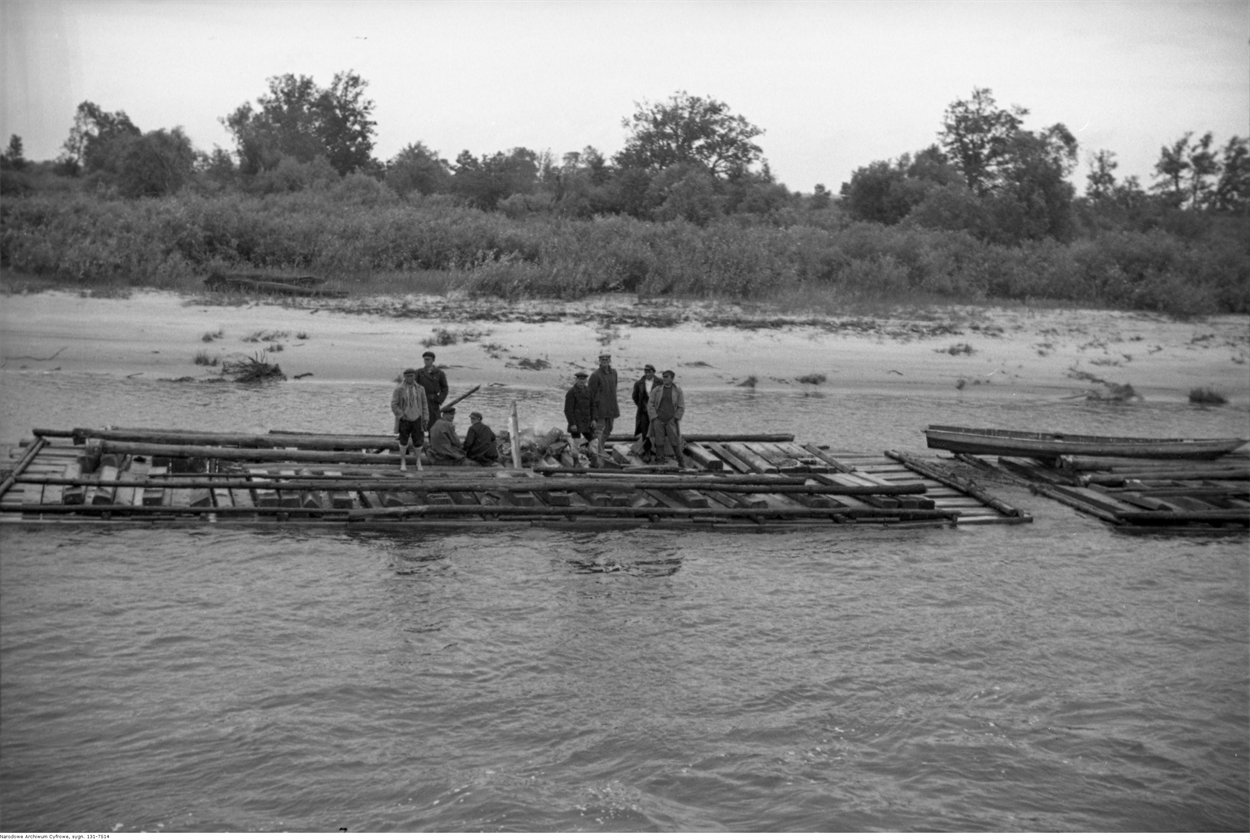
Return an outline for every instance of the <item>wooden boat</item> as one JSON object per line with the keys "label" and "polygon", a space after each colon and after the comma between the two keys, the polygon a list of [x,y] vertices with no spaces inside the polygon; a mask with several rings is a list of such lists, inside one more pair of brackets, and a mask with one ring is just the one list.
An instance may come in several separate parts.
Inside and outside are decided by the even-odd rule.
{"label": "wooden boat", "polygon": [[928,447],[958,453],[1056,459],[1064,455],[1131,457],[1157,459],[1214,459],[1231,452],[1246,443],[1245,439],[1157,438],[1110,437],[1071,434],[970,428],[955,426],[931,425],[925,429]]}

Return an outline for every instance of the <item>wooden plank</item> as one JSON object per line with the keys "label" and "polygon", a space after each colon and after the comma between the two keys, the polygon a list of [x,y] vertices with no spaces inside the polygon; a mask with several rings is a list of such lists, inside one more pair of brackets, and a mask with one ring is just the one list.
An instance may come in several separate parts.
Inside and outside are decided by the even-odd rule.
{"label": "wooden plank", "polygon": [[694,463],[706,470],[714,472],[720,472],[725,470],[724,462],[701,444],[686,442],[684,452]]}
{"label": "wooden plank", "polygon": [[748,474],[756,472],[748,463],[740,458],[719,442],[709,442],[705,446],[716,454],[723,462],[731,467],[738,472],[744,474]]}

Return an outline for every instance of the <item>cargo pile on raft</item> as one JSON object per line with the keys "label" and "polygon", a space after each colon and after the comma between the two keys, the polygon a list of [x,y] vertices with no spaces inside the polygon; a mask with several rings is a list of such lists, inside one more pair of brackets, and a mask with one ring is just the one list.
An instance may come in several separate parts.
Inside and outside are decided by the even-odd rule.
{"label": "cargo pile on raft", "polygon": [[528,526],[601,529],[643,527],[760,529],[836,526],[908,527],[1030,522],[1030,515],[994,498],[975,484],[937,473],[893,451],[881,457],[834,452],[827,447],[795,444],[792,435],[687,435],[685,441],[686,469],[646,464],[631,451],[629,436],[609,437],[611,465],[588,468],[564,440],[541,443],[507,467],[427,467],[422,471],[402,471],[395,437],[301,433],[229,434],[180,430],[75,428],[71,430],[38,429],[13,452],[0,488],[0,522],[27,524],[105,523],[178,525],[283,523],[288,526],[345,526],[479,529]]}
{"label": "cargo pile on raft", "polygon": [[[1250,526],[1250,452],[1244,449],[1245,439],[1157,438],[1112,437],[939,426],[926,428],[928,447],[953,452],[955,458],[984,470],[996,470],[1026,479],[1031,490],[1126,531],[1228,533],[1245,534]],[[997,454],[997,463],[986,460]]]}

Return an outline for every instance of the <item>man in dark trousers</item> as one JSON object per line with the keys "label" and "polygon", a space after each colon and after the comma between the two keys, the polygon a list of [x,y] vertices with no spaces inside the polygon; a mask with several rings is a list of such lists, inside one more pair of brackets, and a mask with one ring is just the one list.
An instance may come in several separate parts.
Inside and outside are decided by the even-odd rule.
{"label": "man in dark trousers", "polygon": [[482,415],[475,411],[470,413],[471,424],[464,437],[463,444],[466,458],[481,466],[492,466],[497,464],[499,458],[496,443],[496,436],[492,429],[482,422]]}
{"label": "man in dark trousers", "polygon": [[675,458],[678,466],[684,469],[685,461],[682,452],[684,445],[680,431],[680,422],[684,414],[685,407],[683,390],[674,383],[675,373],[671,370],[667,370],[662,373],[663,381],[661,386],[653,389],[648,406],[649,415],[652,421],[651,430],[657,462],[664,463],[670,457]]}
{"label": "man in dark trousers", "polygon": [[578,438],[582,438],[589,443],[595,437],[591,405],[590,394],[587,384],[588,374],[579,371],[575,376],[575,383],[566,393],[564,411],[567,423],[567,430],[571,438],[574,449],[578,449]]}
{"label": "man in dark trousers", "polygon": [[449,392],[447,379],[444,372],[435,366],[435,353],[427,350],[423,355],[424,367],[417,371],[416,382],[426,391],[429,415],[436,422],[441,417],[441,407]]}
{"label": "man in dark trousers", "polygon": [[598,460],[602,464],[607,439],[612,433],[614,420],[620,416],[619,406],[617,397],[618,377],[617,373],[611,366],[611,355],[603,352],[599,357],[599,367],[590,376],[588,382],[596,440],[598,444],[597,451]]}
{"label": "man in dark trousers", "polygon": [[650,421],[648,406],[651,391],[657,383],[655,367],[648,363],[644,368],[644,375],[633,385],[632,400],[636,407],[636,419],[634,435],[639,439],[633,446],[634,453],[649,461],[654,449],[649,433]]}

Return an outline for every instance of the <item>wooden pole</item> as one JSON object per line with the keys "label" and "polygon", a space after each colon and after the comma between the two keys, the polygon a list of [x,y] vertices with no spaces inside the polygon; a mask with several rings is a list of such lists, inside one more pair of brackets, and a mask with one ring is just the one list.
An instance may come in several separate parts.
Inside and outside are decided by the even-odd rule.
{"label": "wooden pole", "polygon": [[436,480],[429,481],[383,480],[324,480],[319,477],[283,478],[269,475],[250,478],[223,474],[217,477],[167,479],[161,478],[105,479],[101,478],[46,476],[19,478],[15,483],[25,485],[92,487],[139,487],[147,489],[229,489],[315,491],[380,491],[433,493],[440,492],[591,492],[626,494],[644,490],[695,490],[748,495],[757,493],[809,496],[883,496],[924,495],[924,484],[906,484],[848,486],[791,482],[765,482],[749,483],[750,476],[739,477],[746,480],[700,479],[694,476],[675,476],[671,479],[650,477],[630,481],[620,480],[536,479],[460,481]]}
{"label": "wooden pole", "polygon": [[240,448],[276,449],[287,447],[311,450],[357,450],[398,448],[398,440],[392,436],[364,436],[293,434],[270,434],[260,435],[187,431],[161,431],[75,428],[73,432],[75,440],[97,439],[106,441],[183,446],[226,446]]}
{"label": "wooden pole", "polygon": [[39,437],[33,442],[19,462],[15,467],[12,473],[0,483],[0,496],[2,496],[15,482],[22,473],[33,460],[39,452],[48,442],[45,438]]}
{"label": "wooden pole", "polygon": [[[688,434],[682,433],[682,441],[699,443],[710,442],[790,442],[794,441],[794,435],[789,433],[747,434]],[[637,439],[633,434],[614,434],[607,437],[608,442],[621,443],[631,443]]]}
{"label": "wooden pole", "polygon": [[516,402],[514,399],[511,404],[508,420],[510,439],[510,445],[514,469],[521,469],[522,465],[519,441],[519,421]]}
{"label": "wooden pole", "polygon": [[399,460],[398,450],[393,454],[375,454],[344,450],[340,451],[238,448],[212,446],[148,444],[104,440],[100,452],[105,453],[175,458],[217,458],[223,460],[259,462],[287,461],[305,463],[338,463],[397,464]]}
{"label": "wooden pole", "polygon": [[461,401],[475,393],[480,389],[481,385],[476,385],[468,391],[460,396],[442,406],[440,410],[445,410],[454,406]]}

